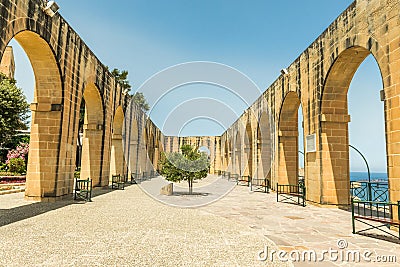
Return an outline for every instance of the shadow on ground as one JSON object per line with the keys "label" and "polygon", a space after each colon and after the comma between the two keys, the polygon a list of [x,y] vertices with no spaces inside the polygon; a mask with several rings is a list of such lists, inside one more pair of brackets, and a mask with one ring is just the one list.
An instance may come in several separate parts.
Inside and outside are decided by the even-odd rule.
{"label": "shadow on ground", "polygon": [[189,192],[181,192],[177,191],[179,192],[173,192],[173,196],[190,196],[188,197],[193,196],[207,196],[211,193],[198,192],[194,192],[190,194]]}
{"label": "shadow on ground", "polygon": [[[82,205],[87,203],[81,200],[73,200],[73,193],[65,199],[54,202],[36,202],[29,204],[9,209],[0,209],[0,227],[36,216],[71,205]],[[109,188],[97,188],[92,191],[92,200],[98,196],[106,194],[116,190]],[[130,186],[129,184],[125,187]]]}

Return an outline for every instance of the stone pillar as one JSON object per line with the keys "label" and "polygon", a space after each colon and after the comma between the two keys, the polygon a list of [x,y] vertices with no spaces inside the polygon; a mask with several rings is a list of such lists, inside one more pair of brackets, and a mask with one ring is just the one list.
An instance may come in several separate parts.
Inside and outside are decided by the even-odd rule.
{"label": "stone pillar", "polygon": [[221,157],[221,141],[219,137],[216,142],[215,153],[214,157],[215,165],[214,172],[212,173],[217,174],[216,170],[222,170]]}
{"label": "stone pillar", "polygon": [[263,178],[267,175],[264,175],[263,164],[263,159],[261,151],[261,147],[262,143],[261,140],[257,139],[256,152],[256,170],[255,177],[258,178]]}
{"label": "stone pillar", "polygon": [[231,160],[232,156],[232,152],[228,150],[226,161],[227,167],[226,166],[226,171],[233,173],[232,172],[232,164]]}
{"label": "stone pillar", "polygon": [[250,175],[250,170],[249,172],[250,164],[249,166],[250,156],[250,151],[251,151],[250,147],[247,146],[243,148],[243,162],[242,175]]}
{"label": "stone pillar", "polygon": [[60,124],[61,116],[61,112],[59,109],[52,111],[56,106],[49,103],[31,103],[32,119],[30,141],[30,146],[27,171],[25,198],[31,200],[36,200],[45,201],[58,197],[56,182],[58,178],[58,164],[62,161],[59,154],[61,129]]}
{"label": "stone pillar", "polygon": [[140,145],[139,154],[140,163],[139,166],[140,166],[139,168],[141,172],[141,173],[149,171],[147,170],[147,166],[148,158],[147,150],[146,146],[143,144]]}
{"label": "stone pillar", "polygon": [[[390,88],[385,89],[385,106],[386,128],[387,152],[388,177],[389,187],[389,193],[390,201],[397,202],[400,198],[400,119],[400,95],[395,93],[398,92],[398,85],[394,85]],[[400,59],[397,60],[400,62]],[[400,54],[398,57],[400,58]]]}
{"label": "stone pillar", "polygon": [[298,129],[295,130],[279,131],[278,136],[279,134],[278,141],[278,184],[297,184],[298,180]]}
{"label": "stone pillar", "polygon": [[[113,134],[112,139],[110,167],[110,174],[112,175],[117,174],[124,174],[125,170],[124,171],[125,162],[123,152],[123,150],[122,135],[118,134]],[[111,180],[111,175],[110,177]]]}
{"label": "stone pillar", "polygon": [[101,156],[101,149],[103,130],[103,125],[99,124],[92,123],[88,124],[84,124],[84,128],[82,144],[82,154],[81,175],[81,179],[92,178],[92,183],[94,187],[99,186],[105,186],[109,183],[106,179],[101,185],[100,182]]}
{"label": "stone pillar", "polygon": [[320,204],[348,205],[350,201],[349,190],[350,190],[349,165],[349,156],[348,123],[350,120],[350,116],[346,114],[320,114],[321,128],[321,145],[322,149],[321,154],[321,164],[322,168],[321,179],[321,195]]}
{"label": "stone pillar", "polygon": [[234,163],[233,161],[234,169],[233,173],[238,174],[240,177],[241,171],[241,153],[240,148],[236,147],[234,151],[235,152],[233,157]]}
{"label": "stone pillar", "polygon": [[138,143],[135,139],[135,141],[130,141],[129,152],[129,172],[132,173],[139,173],[138,167],[139,169],[138,158]]}
{"label": "stone pillar", "polygon": [[155,170],[158,170],[159,158],[159,149],[160,148],[156,147],[154,149],[154,154],[153,165]]}

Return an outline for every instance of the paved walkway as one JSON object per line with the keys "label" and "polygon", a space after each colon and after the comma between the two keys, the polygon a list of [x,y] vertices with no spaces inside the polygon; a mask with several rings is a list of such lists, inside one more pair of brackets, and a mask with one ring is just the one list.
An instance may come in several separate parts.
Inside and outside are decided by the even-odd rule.
{"label": "paved walkway", "polygon": [[[37,203],[23,201],[23,193],[0,196],[0,266],[146,266],[266,266],[266,264],[257,260],[257,252],[265,246],[275,247],[272,242],[252,229],[235,222],[199,209],[181,209],[162,204],[151,198],[141,191],[137,185],[131,185],[124,190],[106,191],[97,191],[97,195],[90,203],[67,201],[52,203]],[[277,262],[272,266],[288,266]]]}
{"label": "paved walkway", "polygon": [[[295,266],[308,266],[312,265],[325,266],[400,266],[400,245],[396,239],[382,240],[365,236],[352,234],[351,217],[350,212],[334,208],[319,207],[311,205],[304,207],[285,203],[277,202],[275,193],[268,194],[257,192],[249,192],[248,187],[237,186],[230,194],[211,205],[200,208],[203,210],[249,227],[273,241],[281,250],[289,252],[294,251],[292,255],[295,259],[297,252],[301,253],[311,251],[316,251],[317,259],[322,259],[322,251],[332,249],[332,259],[336,259],[336,250],[339,258],[335,261],[329,261],[328,253],[324,255],[325,261],[318,263],[301,261],[296,263]],[[359,263],[354,263],[351,256],[348,261],[346,254],[342,258],[342,253],[348,253],[352,251],[364,253],[372,252],[372,256],[366,258],[375,261],[380,260],[374,256],[395,256],[398,263],[367,262],[363,260],[362,255]],[[286,259],[290,257],[288,255],[282,258]],[[346,247],[340,250],[342,246]]]}
{"label": "paved walkway", "polygon": [[[351,250],[363,252],[370,251],[373,256],[397,256],[397,263],[386,264],[374,262],[370,266],[399,266],[400,258],[400,244],[363,236],[351,234],[351,216],[347,211],[313,206],[302,207],[283,203],[276,203],[275,194],[249,192],[247,187],[237,186],[227,196],[209,205],[194,209],[185,209],[168,206],[149,197],[135,184],[123,190],[98,190],[92,202],[88,203],[67,200],[54,203],[36,203],[23,200],[23,193],[0,196],[0,266],[290,266],[291,264],[279,261],[277,254],[279,250],[290,252],[294,258],[298,252],[329,250],[341,253]],[[295,266],[315,265],[320,266],[368,266],[367,262],[351,263],[344,261],[328,262],[328,255],[324,255],[326,260],[320,263],[311,262],[296,262]],[[274,262],[257,260],[258,256],[270,255],[274,251]],[[338,249],[338,239],[341,245],[348,245],[343,249]],[[261,250],[268,253],[258,254]]]}

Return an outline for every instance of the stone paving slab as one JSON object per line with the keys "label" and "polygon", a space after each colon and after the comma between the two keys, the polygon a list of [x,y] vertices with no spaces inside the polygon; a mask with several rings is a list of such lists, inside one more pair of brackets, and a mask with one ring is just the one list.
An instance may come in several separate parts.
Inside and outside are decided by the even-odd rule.
{"label": "stone paving slab", "polygon": [[139,182],[139,185],[145,193],[163,203],[168,204],[173,206],[194,208],[209,204],[219,199],[230,192],[236,185],[236,181],[224,179],[215,175],[210,175],[206,178],[198,181],[193,185],[193,195],[188,195],[188,189],[187,182],[173,183],[173,190],[174,194],[171,196],[161,195],[160,192],[161,188],[169,183],[161,176],[155,177],[151,179]]}
{"label": "stone paving slab", "polygon": [[[389,239],[391,242],[356,234],[352,234],[351,213],[346,211],[335,208],[320,207],[309,204],[305,207],[276,201],[276,193],[267,194],[258,192],[250,192],[248,187],[238,186],[221,200],[200,209],[242,224],[244,227],[249,226],[270,239],[282,250],[303,252],[309,250],[313,250],[320,253],[324,250],[337,250],[338,254],[355,250],[362,253],[367,250],[378,256],[396,256],[396,263],[390,263],[374,262],[370,263],[366,262],[355,263],[351,261],[346,261],[346,255],[343,261],[337,260],[336,262],[324,261],[320,263],[316,262],[296,262],[295,266],[317,265],[322,266],[400,266],[400,246],[397,239]],[[346,248],[341,249],[337,246],[339,241],[346,244]],[[358,230],[360,225],[356,224]]]}
{"label": "stone paving slab", "polygon": [[162,204],[152,199],[142,192],[136,184],[121,190],[111,191],[107,190],[94,192],[93,202],[77,202],[66,200],[50,203],[30,202],[23,200],[23,193],[0,196],[0,266],[153,266],[292,266],[288,263],[261,262],[257,260],[257,252],[265,246],[278,249],[269,239],[249,227],[202,210],[177,208]]}
{"label": "stone paving slab", "polygon": [[[162,204],[143,193],[139,186],[133,185],[123,190],[97,190],[92,202],[87,203],[65,200],[54,203],[30,202],[23,200],[23,193],[0,196],[0,266],[282,266],[290,266],[291,263],[279,261],[275,254],[274,261],[258,261],[257,256],[270,255],[271,251],[291,253],[313,251],[320,253],[325,250],[370,252],[380,256],[396,256],[397,263],[336,261],[329,261],[317,262],[307,261],[295,262],[294,266],[399,266],[400,254],[400,244],[351,233],[351,214],[347,211],[310,205],[304,207],[283,203],[276,203],[276,195],[249,191],[248,187],[238,186],[222,199],[211,204],[197,209],[183,209]],[[341,250],[338,246],[338,239],[347,246]],[[268,253],[258,254],[264,251]]]}

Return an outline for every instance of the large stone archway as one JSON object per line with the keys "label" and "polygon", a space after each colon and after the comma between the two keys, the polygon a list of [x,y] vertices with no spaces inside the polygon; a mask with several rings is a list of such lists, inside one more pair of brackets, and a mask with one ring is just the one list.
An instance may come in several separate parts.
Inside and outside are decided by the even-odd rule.
{"label": "large stone archway", "polygon": [[263,111],[259,119],[257,126],[257,139],[256,162],[257,166],[256,177],[259,178],[263,178],[268,177],[270,180],[271,171],[272,149],[272,142],[270,118],[267,112]]}
{"label": "large stone archway", "polygon": [[119,106],[116,111],[114,116],[112,136],[111,146],[110,169],[110,175],[119,174],[124,175],[126,172],[126,163],[124,155],[123,142],[122,137],[123,131],[123,127],[124,115],[123,110],[121,106]]}
{"label": "large stone archway", "polygon": [[321,111],[320,118],[321,122],[320,135],[321,164],[322,170],[322,181],[321,188],[322,194],[320,202],[325,203],[349,204],[350,199],[350,175],[349,152],[349,141],[348,124],[350,121],[350,117],[348,113],[348,106],[347,97],[350,84],[355,73],[360,65],[371,52],[365,48],[355,46],[344,50],[338,57],[330,69],[325,83],[321,100]]}
{"label": "large stone archway", "polygon": [[298,111],[300,104],[300,100],[295,92],[289,92],[284,99],[279,116],[278,131],[278,183],[283,184],[297,184],[298,180]]}
{"label": "large stone archway", "polygon": [[81,179],[91,178],[94,186],[103,186],[108,185],[108,181],[102,181],[101,176],[101,162],[103,150],[102,143],[104,132],[104,118],[103,103],[98,89],[95,85],[90,83],[85,87],[83,95],[85,102],[85,109],[82,144],[82,150]]}
{"label": "large stone archway", "polygon": [[101,149],[98,159],[90,161],[91,166],[83,171],[83,175],[94,176],[94,184],[102,186],[107,184],[110,170],[110,159],[112,120],[116,108],[124,103],[125,99],[120,88],[110,73],[63,18],[60,14],[51,18],[44,13],[42,7],[43,1],[24,0],[13,3],[4,0],[0,5],[2,12],[0,31],[2,38],[0,42],[0,52],[2,56],[9,41],[14,38],[25,51],[32,65],[35,78],[35,96],[32,104],[31,149],[29,158],[26,191],[26,198],[42,201],[53,201],[65,196],[69,197],[73,190],[79,123],[80,105],[85,87],[89,84],[96,84],[101,99],[105,99],[103,108],[99,115],[102,120],[99,124],[102,132],[97,144]]}
{"label": "large stone archway", "polygon": [[245,167],[243,170],[244,175],[247,176],[253,177],[253,171],[254,143],[253,145],[254,137],[253,139],[254,132],[250,121],[249,120],[247,124],[246,124],[244,140],[244,153],[245,157],[244,161],[245,163]]}
{"label": "large stone archway", "polygon": [[243,167],[242,164],[242,157],[243,153],[242,146],[242,138],[240,132],[241,131],[237,131],[235,139],[235,161],[234,166],[235,164],[234,173],[239,175],[240,177],[242,174]]}
{"label": "large stone archway", "polygon": [[27,198],[36,200],[45,199],[61,195],[68,194],[71,190],[67,181],[62,175],[63,170],[59,167],[61,142],[63,132],[62,125],[63,116],[62,112],[63,102],[63,91],[60,70],[53,52],[48,43],[36,33],[26,30],[18,33],[14,36],[15,40],[19,43],[26,53],[31,63],[35,78],[35,82],[34,99],[31,108],[32,113],[30,143],[30,148],[27,171],[27,182],[25,194]]}
{"label": "large stone archway", "polygon": [[[297,182],[297,136],[294,128],[297,124],[295,111],[301,105],[304,118],[304,136],[315,135],[316,145],[315,152],[306,153],[307,200],[323,204],[348,205],[348,140],[347,89],[355,71],[367,55],[372,54],[376,60],[381,71],[384,88],[382,92],[385,108],[387,158],[391,201],[400,200],[400,94],[398,89],[400,82],[400,27],[397,16],[400,11],[400,3],[396,1],[360,0],[350,5],[265,91],[221,137],[220,153],[223,165],[214,168],[233,171],[236,128],[243,139],[244,156],[248,162],[247,175],[266,175],[260,171],[263,159],[267,153],[258,142],[264,143],[261,122],[259,128],[255,126],[253,119],[249,120],[250,111],[259,118],[266,106],[271,113],[270,119],[272,142],[270,147],[272,162],[271,180],[286,183]],[[84,136],[88,144],[86,156],[86,166],[82,171],[83,178],[91,177],[98,186],[106,185],[110,172],[110,159],[112,144],[113,118],[119,106],[125,107],[126,96],[122,95],[121,89],[110,73],[63,18],[59,15],[50,18],[42,12],[41,1],[24,0],[13,3],[4,0],[0,5],[2,11],[0,51],[2,55],[7,44],[13,37],[21,44],[31,61],[35,76],[35,100],[31,107],[33,114],[32,118],[31,149],[29,159],[26,198],[49,201],[72,193],[75,162],[76,142],[78,135],[79,107],[82,97],[87,101],[88,117]],[[137,150],[136,163],[129,161],[131,167],[136,164],[135,170],[145,171],[148,167],[146,147],[149,141],[163,135],[140,109],[133,110],[137,125]],[[97,148],[91,148],[90,140],[95,140]],[[152,149],[157,146],[153,140]]]}

